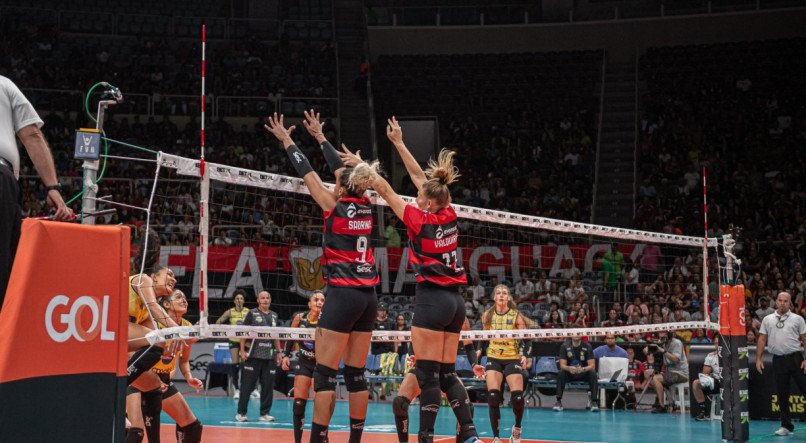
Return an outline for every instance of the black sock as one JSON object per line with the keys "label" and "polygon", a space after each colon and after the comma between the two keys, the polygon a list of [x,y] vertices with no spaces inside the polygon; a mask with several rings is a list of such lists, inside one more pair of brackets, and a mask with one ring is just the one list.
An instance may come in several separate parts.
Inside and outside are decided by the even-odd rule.
{"label": "black sock", "polygon": [[307,401],[307,399],[295,398],[293,408],[293,419],[294,437],[295,443],[301,443],[303,431],[305,409]]}
{"label": "black sock", "polygon": [[410,402],[406,397],[398,396],[393,401],[393,411],[398,438],[398,442],[408,442],[409,430],[408,431],[409,423],[409,418],[408,409]]}
{"label": "black sock", "polygon": [[455,372],[455,365],[451,364],[440,364],[440,390],[444,392],[457,419],[459,426],[461,439],[466,440],[477,435],[472,416],[472,404],[470,403],[467,391]]}
{"label": "black sock", "polygon": [[358,419],[350,417],[350,432],[349,443],[360,443],[363,432],[365,422],[365,418]]}
{"label": "black sock", "polygon": [[511,391],[511,404],[515,418],[515,427],[521,428],[521,426],[523,415],[524,415],[525,401],[523,397],[523,391]]}
{"label": "black sock", "polygon": [[328,430],[328,425],[321,425],[315,422],[312,422],[311,432],[310,439],[310,443],[323,443],[327,442]]}
{"label": "black sock", "polygon": [[489,405],[489,414],[491,427],[494,437],[500,437],[499,432],[500,434],[500,407],[496,405],[497,406],[493,406]]}
{"label": "black sock", "polygon": [[127,364],[128,370],[127,385],[131,385],[140,375],[149,370],[159,361],[163,352],[162,348],[153,345],[138,349],[129,359]]}
{"label": "black sock", "polygon": [[160,443],[160,416],[162,409],[162,392],[158,389],[153,390],[141,393],[141,406],[142,414],[146,429],[146,433],[149,443]]}
{"label": "black sock", "polygon": [[[457,419],[456,434],[456,443],[463,443],[467,440],[463,437],[462,426]],[[474,404],[470,403],[470,410],[471,420],[474,416],[474,410],[473,405]]]}
{"label": "black sock", "polygon": [[203,425],[197,420],[192,423],[188,425],[181,427],[177,424],[175,429],[177,441],[177,443],[200,443],[201,441]]}
{"label": "black sock", "polygon": [[441,395],[439,383],[439,373],[440,363],[435,361],[423,360],[417,360],[415,373],[421,390],[420,399],[420,411],[419,440],[428,442],[433,439],[433,434],[436,420],[439,410],[441,402]]}
{"label": "black sock", "polygon": [[126,434],[126,438],[125,443],[142,443],[144,436],[144,430],[140,428],[132,427],[127,430]]}

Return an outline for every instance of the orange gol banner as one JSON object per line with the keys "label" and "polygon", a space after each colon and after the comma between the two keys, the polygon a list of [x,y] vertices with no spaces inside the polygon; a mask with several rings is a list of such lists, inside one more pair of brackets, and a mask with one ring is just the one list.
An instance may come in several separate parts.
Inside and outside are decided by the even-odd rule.
{"label": "orange gol banner", "polygon": [[130,229],[122,226],[92,226],[27,219],[22,224],[21,237],[0,319],[0,383],[39,377],[91,373],[109,373],[121,377],[126,376],[127,364],[128,290]]}

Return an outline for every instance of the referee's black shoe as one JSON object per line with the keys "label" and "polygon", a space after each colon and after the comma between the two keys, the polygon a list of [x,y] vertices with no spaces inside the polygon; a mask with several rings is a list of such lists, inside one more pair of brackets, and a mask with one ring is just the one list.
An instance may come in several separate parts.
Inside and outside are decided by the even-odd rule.
{"label": "referee's black shoe", "polygon": [[655,405],[651,410],[651,413],[656,414],[663,413],[667,413],[667,408],[663,406],[659,405]]}
{"label": "referee's black shoe", "polygon": [[705,413],[704,408],[701,408],[698,415],[695,418],[695,420],[700,421],[705,421],[709,420],[709,416],[708,418]]}

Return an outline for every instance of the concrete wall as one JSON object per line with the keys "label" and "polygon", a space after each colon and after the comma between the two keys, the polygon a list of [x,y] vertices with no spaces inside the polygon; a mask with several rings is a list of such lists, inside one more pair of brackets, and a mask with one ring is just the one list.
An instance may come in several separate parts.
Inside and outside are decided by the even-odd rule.
{"label": "concrete wall", "polygon": [[390,54],[500,53],[515,52],[538,52],[606,49],[612,60],[627,60],[642,52],[648,47],[699,44],[779,38],[806,37],[806,8],[773,11],[756,11],[730,14],[668,17],[628,20],[486,27],[369,27],[369,45],[373,59],[379,55]]}

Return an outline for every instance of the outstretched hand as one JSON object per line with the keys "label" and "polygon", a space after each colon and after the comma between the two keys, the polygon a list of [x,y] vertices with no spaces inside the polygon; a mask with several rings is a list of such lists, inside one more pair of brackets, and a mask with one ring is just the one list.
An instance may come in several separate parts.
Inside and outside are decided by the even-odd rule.
{"label": "outstretched hand", "polygon": [[320,121],[320,114],[312,109],[309,111],[304,111],[305,120],[303,121],[303,125],[311,136],[317,139],[318,142],[322,143],[324,140],[323,128],[325,124]]}
{"label": "outstretched hand", "polygon": [[273,115],[268,117],[266,125],[263,125],[265,129],[272,134],[280,141],[288,146],[287,142],[291,142],[290,134],[296,129],[295,125],[288,128],[284,128],[284,115],[275,113]]}
{"label": "outstretched hand", "polygon": [[402,129],[400,125],[394,116],[387,120],[387,125],[386,130],[387,136],[392,143],[395,144],[403,143],[403,138]]}
{"label": "outstretched hand", "polygon": [[346,167],[354,167],[363,162],[362,158],[360,156],[360,150],[358,150],[354,153],[352,153],[343,142],[341,146],[342,150],[339,154],[340,157]]}

